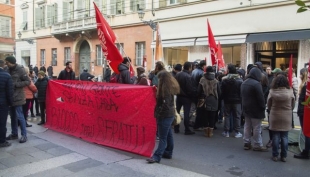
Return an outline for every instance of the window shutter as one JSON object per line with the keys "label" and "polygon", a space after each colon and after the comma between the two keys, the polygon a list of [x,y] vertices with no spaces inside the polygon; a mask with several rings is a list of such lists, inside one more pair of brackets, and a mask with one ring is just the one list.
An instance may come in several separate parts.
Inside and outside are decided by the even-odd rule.
{"label": "window shutter", "polygon": [[[95,16],[95,10],[94,5],[92,5],[93,9],[92,7],[91,10],[90,16]],[[96,0],[92,1],[95,2],[95,3],[99,10],[100,10],[100,0]]]}
{"label": "window shutter", "polygon": [[52,22],[52,21],[53,15],[52,17],[53,13],[52,15],[53,12],[52,11],[53,7],[50,5],[47,5],[47,26],[51,26]]}
{"label": "window shutter", "polygon": [[159,7],[166,7],[167,5],[167,1],[165,0],[160,0],[159,3]]}
{"label": "window shutter", "polygon": [[44,6],[39,7],[41,8],[41,27],[45,27],[46,26],[45,22],[46,16],[45,18],[46,14],[46,9],[45,8],[47,7]]}
{"label": "window shutter", "polygon": [[115,15],[116,13],[116,0],[110,0],[110,13],[111,15]]}
{"label": "window shutter", "polygon": [[136,11],[137,9],[136,0],[130,0],[130,10],[132,11]]}
{"label": "window shutter", "polygon": [[145,9],[145,0],[139,0],[139,9]]}
{"label": "window shutter", "polygon": [[107,14],[107,1],[105,0],[101,0],[101,4],[102,2],[101,7],[101,9],[100,7],[102,14]]}
{"label": "window shutter", "polygon": [[85,3],[87,3],[83,0],[77,0],[77,9],[78,13],[77,11],[78,15],[78,18],[83,18],[84,17],[85,9]]}
{"label": "window shutter", "polygon": [[41,9],[39,8],[35,8],[35,24],[36,28],[40,28],[41,14],[40,16]]}
{"label": "window shutter", "polygon": [[69,13],[68,15],[69,11],[69,3],[67,2],[63,2],[63,21],[68,21],[68,20],[69,15],[68,17]]}
{"label": "window shutter", "polygon": [[52,15],[53,13],[52,19],[53,17],[52,24],[54,24],[58,22],[58,5],[59,4],[55,3],[53,5],[53,12]]}

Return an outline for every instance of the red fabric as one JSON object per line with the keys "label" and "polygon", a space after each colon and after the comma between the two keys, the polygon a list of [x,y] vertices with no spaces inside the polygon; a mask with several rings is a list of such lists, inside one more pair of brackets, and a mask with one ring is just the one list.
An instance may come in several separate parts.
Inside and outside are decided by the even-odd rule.
{"label": "red fabric", "polygon": [[292,80],[293,74],[292,76],[293,71],[292,64],[293,55],[291,53],[291,59],[290,57],[289,65],[288,78],[290,87],[292,87]]}
{"label": "red fabric", "polygon": [[51,80],[48,85],[46,103],[46,117],[47,121],[45,126],[53,130],[78,137],[87,141],[127,151],[149,157],[151,156],[155,145],[156,125],[156,119],[154,118],[155,96],[156,93],[154,87],[135,85],[107,83],[96,82]]}
{"label": "red fabric", "polygon": [[221,46],[219,41],[218,44],[218,50],[217,54],[218,66],[218,70],[223,69],[225,69],[225,62],[223,56]]}
{"label": "red fabric", "polygon": [[211,27],[208,20],[207,19],[208,33],[208,41],[210,50],[212,65],[216,65],[217,64],[216,59],[216,54],[218,50],[216,44],[212,31]]}
{"label": "red fabric", "polygon": [[308,74],[308,78],[306,90],[306,96],[304,110],[303,127],[303,131],[304,135],[307,135],[305,136],[310,137],[310,60],[309,58]]}
{"label": "red fabric", "polygon": [[98,38],[101,44],[101,46],[106,58],[109,62],[109,64],[113,70],[114,72],[119,73],[118,69],[118,65],[123,61],[123,59],[119,51],[114,44],[115,40],[115,36],[113,32],[108,24],[100,12],[95,3],[94,4],[96,15],[96,20],[97,24]]}

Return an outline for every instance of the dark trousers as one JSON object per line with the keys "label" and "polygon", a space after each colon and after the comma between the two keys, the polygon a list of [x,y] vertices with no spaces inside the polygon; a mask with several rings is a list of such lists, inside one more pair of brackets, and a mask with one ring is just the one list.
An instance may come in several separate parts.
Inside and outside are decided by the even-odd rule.
{"label": "dark trousers", "polygon": [[4,143],[6,141],[6,137],[7,127],[6,129],[7,119],[8,115],[9,107],[4,105],[0,105],[0,143]]}
{"label": "dark trousers", "polygon": [[35,115],[33,111],[34,106],[35,104],[36,114],[40,113],[39,110],[39,103],[37,99],[38,98],[34,98],[33,100],[32,98],[31,105],[32,103],[30,110],[32,115]]}
{"label": "dark trousers", "polygon": [[[305,149],[303,149],[309,152],[310,150],[310,137],[305,136]],[[301,127],[303,130],[303,121],[304,115],[300,115],[299,118]]]}
{"label": "dark trousers", "polygon": [[[184,114],[184,120],[185,132],[188,131],[190,131],[189,124],[189,119],[190,119],[189,115],[191,106],[191,102],[192,102],[189,98],[185,97],[177,96],[176,103],[176,109],[179,114],[182,106],[183,106]],[[175,130],[179,130],[179,125],[178,125],[174,127]]]}
{"label": "dark trousers", "polygon": [[41,118],[41,122],[45,123],[46,122],[45,117],[46,103],[47,102],[39,102],[40,106]]}
{"label": "dark trousers", "polygon": [[194,129],[199,129],[197,128],[203,127],[203,119],[205,118],[204,115],[204,108],[198,108],[197,106],[196,111],[196,117],[194,127]]}
{"label": "dark trousers", "polygon": [[22,107],[25,120],[26,122],[27,120],[29,108],[30,103],[31,104],[32,99],[26,99],[26,102]]}
{"label": "dark trousers", "polygon": [[203,119],[203,127],[207,127],[214,128],[215,121],[218,115],[217,116],[217,111],[206,111],[205,109],[203,116],[202,121]]}

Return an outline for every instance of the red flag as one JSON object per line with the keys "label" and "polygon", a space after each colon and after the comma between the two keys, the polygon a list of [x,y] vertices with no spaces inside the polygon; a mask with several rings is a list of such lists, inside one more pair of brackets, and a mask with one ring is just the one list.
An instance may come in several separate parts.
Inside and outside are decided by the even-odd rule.
{"label": "red flag", "polygon": [[218,70],[223,69],[225,69],[225,62],[223,56],[221,46],[219,41],[218,43],[218,47],[217,45],[218,49],[217,55],[218,65]]}
{"label": "red flag", "polygon": [[304,105],[304,109],[303,126],[303,132],[305,136],[310,137],[310,60],[309,58],[308,73],[308,77],[306,89],[306,95],[305,102],[301,103]]}
{"label": "red flag", "polygon": [[292,87],[292,81],[293,73],[292,62],[293,56],[291,53],[291,59],[290,57],[289,65],[288,78],[290,87]]}
{"label": "red flag", "polygon": [[119,73],[118,69],[118,65],[123,61],[122,57],[120,53],[114,44],[115,39],[116,39],[114,34],[110,27],[100,12],[95,3],[94,2],[94,6],[96,15],[97,28],[98,34],[98,38],[101,44],[102,49],[106,58],[109,62],[109,64],[113,70],[114,72]]}
{"label": "red flag", "polygon": [[216,54],[218,50],[216,44],[212,31],[211,27],[210,26],[209,22],[207,19],[208,35],[208,41],[210,50],[212,65],[218,64],[216,63],[216,58],[215,54]]}

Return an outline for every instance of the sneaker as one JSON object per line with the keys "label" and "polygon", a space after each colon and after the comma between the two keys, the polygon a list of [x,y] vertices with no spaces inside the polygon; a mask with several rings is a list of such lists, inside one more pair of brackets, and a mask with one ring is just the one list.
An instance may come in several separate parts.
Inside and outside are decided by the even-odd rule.
{"label": "sneaker", "polygon": [[268,149],[266,147],[260,146],[262,147],[255,147],[254,146],[253,151],[268,152]]}
{"label": "sneaker", "polygon": [[249,143],[245,143],[244,146],[244,150],[250,150],[252,147],[253,146]]}
{"label": "sneaker", "polygon": [[5,138],[7,139],[5,140],[13,140],[18,139],[18,135],[15,135],[11,134]]}
{"label": "sneaker", "polygon": [[11,143],[7,141],[5,141],[5,142],[0,144],[0,148],[5,147],[11,146]]}
{"label": "sneaker", "polygon": [[286,162],[286,158],[285,157],[281,157],[281,161],[284,162]]}
{"label": "sneaker", "polygon": [[272,140],[271,141],[270,139],[266,145],[267,148],[271,148],[272,146]]}
{"label": "sneaker", "polygon": [[235,133],[235,138],[241,138],[243,136],[240,132],[236,132],[238,133]]}
{"label": "sneaker", "polygon": [[21,143],[25,143],[27,141],[27,137],[25,136],[23,136],[21,137],[19,142]]}
{"label": "sneaker", "polygon": [[229,137],[229,132],[228,131],[224,131],[222,134],[222,136],[227,137]]}

